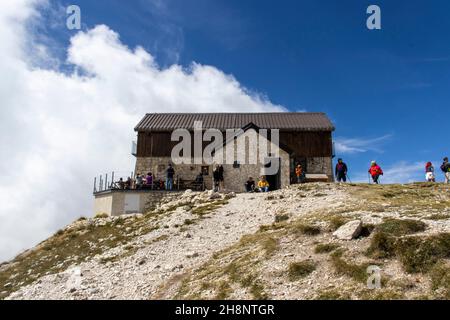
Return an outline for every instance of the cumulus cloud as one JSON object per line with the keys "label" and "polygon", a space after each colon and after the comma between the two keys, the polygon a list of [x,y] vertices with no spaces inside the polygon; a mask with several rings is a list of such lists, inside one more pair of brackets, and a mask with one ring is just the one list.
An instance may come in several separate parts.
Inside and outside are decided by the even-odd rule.
{"label": "cumulus cloud", "polygon": [[[38,18],[43,0],[2,0],[0,4],[0,48],[2,55],[0,62],[0,102],[0,150],[3,157],[0,166],[2,181],[0,185],[0,260],[9,259],[20,251],[37,243],[77,217],[90,214],[92,205],[92,178],[99,173],[115,170],[132,171],[135,162],[130,155],[130,145],[135,136],[132,128],[146,112],[240,112],[284,111],[281,106],[275,105],[262,95],[247,90],[233,77],[214,67],[193,63],[187,68],[177,65],[161,68],[150,53],[139,47],[132,50],[122,43],[118,34],[103,24],[73,36],[67,49],[67,62],[72,65],[74,71],[69,73],[58,70],[59,61],[52,57],[52,49],[41,43],[37,43],[32,31],[26,27],[29,22]],[[42,60],[43,55],[52,66],[43,68],[42,64],[36,65],[35,60]],[[29,50],[30,43],[40,50]]]}

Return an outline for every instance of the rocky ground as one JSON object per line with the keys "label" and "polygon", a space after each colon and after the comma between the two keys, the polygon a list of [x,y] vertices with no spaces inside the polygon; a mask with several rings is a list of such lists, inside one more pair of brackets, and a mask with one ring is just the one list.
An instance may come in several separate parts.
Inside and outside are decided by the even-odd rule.
{"label": "rocky ground", "polygon": [[[180,198],[168,199],[155,210],[144,215],[116,217],[81,218],[35,248],[0,266],[0,299],[450,299],[450,187],[437,184],[420,184],[379,186],[367,185],[306,184],[294,186],[268,194],[198,193],[188,191]],[[381,279],[379,288],[368,287],[368,266],[378,268]],[[370,277],[369,284],[376,284],[376,278]]]}

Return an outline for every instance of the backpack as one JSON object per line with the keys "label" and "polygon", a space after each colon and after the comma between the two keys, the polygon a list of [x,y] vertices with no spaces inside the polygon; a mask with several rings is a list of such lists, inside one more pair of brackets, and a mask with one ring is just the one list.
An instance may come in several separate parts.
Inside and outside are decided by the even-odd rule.
{"label": "backpack", "polygon": [[443,163],[440,168],[441,170],[441,171],[445,173],[450,171],[450,167],[448,163]]}

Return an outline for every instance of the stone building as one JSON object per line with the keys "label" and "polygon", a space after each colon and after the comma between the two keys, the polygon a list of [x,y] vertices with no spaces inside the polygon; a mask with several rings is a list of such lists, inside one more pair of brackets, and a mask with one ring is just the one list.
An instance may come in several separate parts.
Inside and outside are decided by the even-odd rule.
{"label": "stone building", "polygon": [[[184,182],[193,181],[200,172],[204,173],[206,188],[212,188],[212,172],[215,164],[222,163],[224,168],[224,189],[240,192],[244,190],[244,183],[251,175],[256,181],[259,176],[266,174],[272,190],[282,188],[295,182],[295,165],[301,163],[309,180],[333,181],[332,165],[333,151],[332,133],[335,127],[324,113],[178,113],[174,114],[147,114],[134,129],[137,133],[136,164],[135,172],[141,174],[152,172],[155,178],[164,180],[168,164],[173,163],[175,170],[175,180],[181,187]],[[185,160],[181,164],[179,156],[174,158],[172,154],[182,143],[185,148],[178,155]],[[197,155],[212,150],[212,159],[206,159]],[[279,166],[278,172],[267,171],[275,164]],[[180,137],[180,128],[185,132],[184,139]],[[222,133],[222,139],[217,138]]]}

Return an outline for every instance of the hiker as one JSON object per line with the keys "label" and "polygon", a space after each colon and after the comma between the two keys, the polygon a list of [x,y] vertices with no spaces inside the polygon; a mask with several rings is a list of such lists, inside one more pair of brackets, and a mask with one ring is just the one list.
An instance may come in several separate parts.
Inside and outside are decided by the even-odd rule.
{"label": "hiker", "polygon": [[221,179],[220,172],[220,166],[218,165],[217,164],[213,171],[213,182],[214,190],[215,192],[219,192],[220,188],[220,177]]}
{"label": "hiker", "polygon": [[146,186],[149,188],[153,189],[153,175],[150,171],[148,174],[147,172],[146,181]]}
{"label": "hiker", "polygon": [[174,168],[173,168],[172,164],[168,164],[168,167],[166,171],[166,190],[172,190],[173,188],[173,180],[175,172]]}
{"label": "hiker", "polygon": [[131,189],[133,185],[133,181],[131,177],[128,177],[126,182],[125,183],[125,189],[129,190]]}
{"label": "hiker", "polygon": [[136,179],[136,189],[141,189],[143,185],[143,177],[139,174],[137,174]]}
{"label": "hiker", "polygon": [[203,190],[203,182],[204,184],[203,172],[200,172],[197,176],[195,180],[195,186],[197,190]]}
{"label": "hiker", "polygon": [[270,186],[265,176],[262,176],[259,181],[258,184],[258,188],[259,192],[268,192],[269,190],[269,186]]}
{"label": "hiker", "polygon": [[245,188],[247,193],[251,193],[255,191],[255,182],[252,177],[251,178],[250,176],[245,184]]}
{"label": "hiker", "polygon": [[434,167],[431,162],[427,162],[426,166],[425,167],[426,177],[426,181],[429,182],[435,182],[435,171]]}
{"label": "hiker", "polygon": [[303,183],[304,172],[302,167],[299,163],[295,169],[295,173],[297,178],[297,183],[299,184]]}
{"label": "hiker", "polygon": [[450,183],[450,164],[448,160],[448,157],[445,157],[441,166],[442,167],[440,167],[445,176],[445,182],[446,184]]}
{"label": "hiker", "polygon": [[347,173],[348,169],[346,164],[345,164],[341,158],[339,160],[338,158],[338,163],[336,164],[335,173],[336,179],[338,183],[341,183],[341,181],[345,183],[347,180]]}
{"label": "hiker", "polygon": [[120,190],[124,190],[125,188],[125,181],[124,183],[123,178],[120,178],[118,182],[118,185]]}
{"label": "hiker", "polygon": [[371,166],[368,171],[370,174],[374,183],[377,184],[379,184],[379,179],[380,175],[383,175],[383,172],[381,168],[376,162],[377,161],[372,161],[371,164]]}
{"label": "hiker", "polygon": [[224,188],[224,169],[222,165],[220,165],[219,168],[219,187],[222,191]]}

